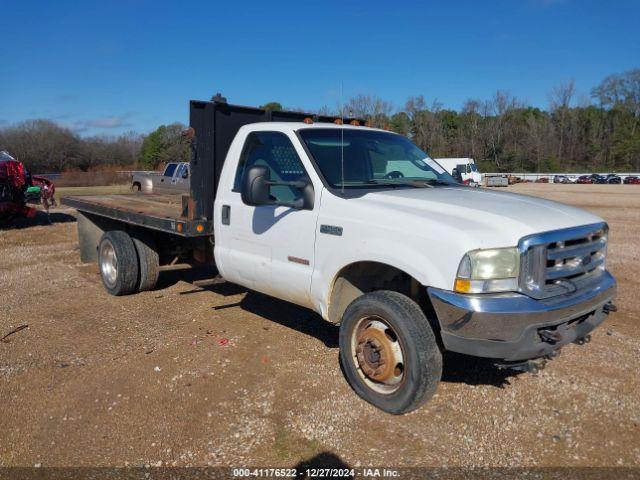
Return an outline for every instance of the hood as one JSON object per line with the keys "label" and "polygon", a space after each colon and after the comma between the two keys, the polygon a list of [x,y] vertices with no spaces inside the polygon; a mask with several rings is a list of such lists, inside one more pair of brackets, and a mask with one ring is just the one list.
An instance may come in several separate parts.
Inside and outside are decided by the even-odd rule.
{"label": "hood", "polygon": [[559,203],[531,196],[478,188],[436,186],[432,188],[406,188],[371,192],[356,200],[362,208],[370,211],[372,219],[384,219],[395,228],[408,230],[412,235],[422,231],[431,238],[435,229],[443,233],[453,233],[466,244],[466,248],[487,248],[517,245],[519,239],[531,234],[601,222],[601,218],[585,210]]}

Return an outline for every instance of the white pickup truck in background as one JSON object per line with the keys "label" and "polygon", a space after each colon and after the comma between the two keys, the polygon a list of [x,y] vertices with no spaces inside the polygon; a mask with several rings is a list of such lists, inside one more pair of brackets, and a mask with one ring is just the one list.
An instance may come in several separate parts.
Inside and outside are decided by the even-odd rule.
{"label": "white pickup truck in background", "polygon": [[153,192],[158,193],[188,193],[190,189],[189,172],[189,162],[172,162],[167,164],[163,172],[153,172],[143,171],[133,173],[131,183],[132,190],[140,192],[149,193]]}
{"label": "white pickup truck in background", "polygon": [[502,368],[536,370],[568,343],[587,343],[590,334],[614,308],[615,280],[605,268],[608,227],[601,218],[580,209],[538,198],[461,185],[406,137],[337,119],[305,118],[299,112],[273,112],[229,105],[222,98],[209,102],[191,101],[191,192],[182,198],[183,210],[174,210],[176,201],[161,210],[161,200],[139,195],[67,197],[62,202],[79,210],[78,228],[82,261],[98,261],[105,288],[112,294],[121,295],[154,288],[160,264],[176,260],[214,264],[223,279],[314,310],[330,323],[339,324],[340,358],[346,378],[358,395],[386,412],[397,414],[414,410],[434,394],[441,377],[444,350],[490,359]]}

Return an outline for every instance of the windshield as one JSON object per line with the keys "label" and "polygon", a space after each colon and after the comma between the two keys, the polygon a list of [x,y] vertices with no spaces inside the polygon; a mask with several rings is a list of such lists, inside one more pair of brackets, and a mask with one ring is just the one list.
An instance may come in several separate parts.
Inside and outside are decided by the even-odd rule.
{"label": "windshield", "polygon": [[470,168],[472,172],[476,172],[478,171],[477,168],[476,164],[470,164]]}
{"label": "windshield", "polygon": [[374,187],[378,185],[407,185],[423,183],[438,183],[455,184],[455,180],[438,164],[405,137],[391,133],[369,130],[326,128],[308,128],[300,131],[300,135],[307,146],[326,181],[334,188]]}

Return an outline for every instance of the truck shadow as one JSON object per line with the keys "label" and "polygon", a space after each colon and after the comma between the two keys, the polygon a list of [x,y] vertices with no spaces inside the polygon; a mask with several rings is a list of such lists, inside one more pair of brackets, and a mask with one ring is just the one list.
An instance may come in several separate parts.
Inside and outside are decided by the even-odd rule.
{"label": "truck shadow", "polygon": [[328,468],[337,469],[339,470],[332,475],[333,478],[353,478],[349,474],[348,470],[352,468],[343,460],[337,455],[331,452],[328,451],[322,452],[308,459],[300,461],[294,468],[298,474],[299,478],[311,478],[306,474],[314,472],[307,472],[307,470],[321,469]]}
{"label": "truck shadow", "polygon": [[249,291],[238,305],[244,310],[264,318],[270,321],[317,339],[324,343],[326,347],[334,349],[339,348],[339,327],[322,319],[319,315],[305,308],[255,292]]}
{"label": "truck shadow", "polygon": [[22,229],[37,226],[45,226],[57,223],[63,223],[76,222],[76,217],[67,213],[59,212],[50,212],[48,216],[45,211],[38,210],[35,217],[31,218],[18,217],[11,219],[0,219],[0,229]]}
{"label": "truck shadow", "polygon": [[[226,297],[246,293],[242,300],[212,307],[216,310],[239,307],[243,310],[261,317],[265,319],[319,340],[328,348],[335,349],[339,348],[339,327],[326,321],[315,312],[288,302],[264,295],[227,282],[223,282],[196,288],[180,294],[187,294],[196,293],[204,289]],[[523,373],[512,370],[502,370],[497,368],[491,360],[463,355],[450,352],[445,352],[443,356],[443,368],[442,381],[452,383],[463,383],[471,385],[486,385],[501,388],[510,385],[509,379]],[[179,272],[183,280],[189,281],[184,275],[194,276],[194,271]],[[168,274],[177,272],[162,272]]]}
{"label": "truck shadow", "polygon": [[497,368],[490,359],[486,359],[477,357],[473,357],[452,352],[445,352],[443,356],[443,370],[442,381],[452,383],[464,383],[470,385],[486,385],[501,388],[510,385],[509,379],[523,373],[519,371]]}
{"label": "truck shadow", "polygon": [[201,266],[203,267],[196,267],[161,271],[156,288],[159,290],[169,287],[181,281],[192,284],[193,288],[179,293],[179,295],[186,295],[195,294],[204,291],[211,291],[224,297],[233,296],[247,292],[246,288],[221,280],[215,267]]}
{"label": "truck shadow", "polygon": [[[229,306],[238,306],[244,310],[322,341],[326,347],[334,349],[339,348],[339,327],[324,320],[317,314],[309,310],[284,301],[275,299],[259,293],[249,291],[241,301]],[[443,368],[442,381],[452,383],[463,383],[471,385],[485,385],[503,388],[510,384],[509,378],[516,376],[523,372],[498,369],[491,360],[467,356],[450,352],[445,352],[443,360]],[[217,284],[216,289],[223,286]]]}

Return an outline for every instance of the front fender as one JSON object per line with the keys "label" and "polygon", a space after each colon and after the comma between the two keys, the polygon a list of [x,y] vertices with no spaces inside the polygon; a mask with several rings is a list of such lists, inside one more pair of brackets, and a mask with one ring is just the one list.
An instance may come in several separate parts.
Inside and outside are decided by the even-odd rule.
{"label": "front fender", "polygon": [[[332,291],[336,281],[342,271],[351,265],[361,262],[374,262],[390,266],[400,270],[417,280],[421,285],[428,286],[451,287],[450,282],[432,260],[426,251],[423,251],[403,245],[399,251],[390,252],[388,240],[378,239],[368,239],[366,243],[366,248],[360,244],[360,248],[338,249],[333,249],[330,254],[323,254],[318,250],[316,256],[317,262],[314,269],[311,287],[311,293],[316,303],[316,309],[324,318],[328,320],[329,305]],[[319,245],[319,250],[325,249]]]}

